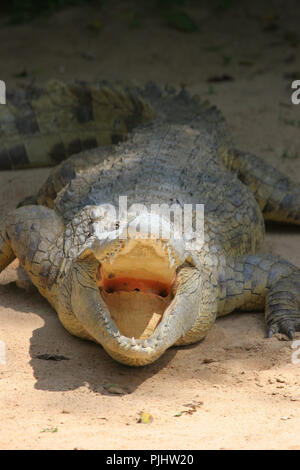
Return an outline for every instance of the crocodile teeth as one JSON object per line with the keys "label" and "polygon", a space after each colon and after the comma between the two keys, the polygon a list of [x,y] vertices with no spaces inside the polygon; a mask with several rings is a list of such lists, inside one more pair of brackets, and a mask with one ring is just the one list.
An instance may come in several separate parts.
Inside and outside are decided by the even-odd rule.
{"label": "crocodile teeth", "polygon": [[170,264],[171,269],[175,264],[175,261],[173,257],[169,258]]}
{"label": "crocodile teeth", "polygon": [[112,336],[115,338],[119,338],[121,336],[119,331],[114,331],[113,333],[112,331]]}

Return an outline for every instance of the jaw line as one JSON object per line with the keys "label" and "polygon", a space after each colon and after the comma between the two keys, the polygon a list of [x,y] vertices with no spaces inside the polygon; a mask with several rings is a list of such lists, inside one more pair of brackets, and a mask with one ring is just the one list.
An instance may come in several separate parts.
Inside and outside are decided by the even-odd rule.
{"label": "jaw line", "polygon": [[101,344],[108,354],[120,362],[130,365],[144,365],[152,362],[160,356],[182,336],[190,330],[195,322],[198,314],[201,294],[201,278],[198,270],[192,267],[182,268],[178,273],[179,281],[176,293],[172,301],[165,311],[161,321],[150,337],[141,340],[124,336],[119,331],[96,285],[91,286],[91,277],[77,264],[73,271],[73,282],[71,300],[73,312],[82,325],[93,338],[97,342]]}

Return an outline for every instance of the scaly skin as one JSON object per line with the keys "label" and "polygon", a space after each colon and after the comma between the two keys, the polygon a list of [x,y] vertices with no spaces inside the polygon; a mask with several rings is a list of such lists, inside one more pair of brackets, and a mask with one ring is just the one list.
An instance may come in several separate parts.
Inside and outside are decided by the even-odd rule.
{"label": "scaly skin", "polygon": [[83,82],[72,85],[67,85],[55,80],[46,83],[45,87],[41,88],[31,85],[21,90],[11,92],[7,94],[7,104],[0,107],[0,170],[25,168],[56,165],[69,156],[84,150],[116,143],[126,139],[128,133],[138,124],[145,122],[153,117],[151,109],[137,93],[136,88],[125,84],[112,86],[104,82],[89,87]]}
{"label": "scaly skin", "polygon": [[[60,164],[53,172],[36,197],[37,205],[29,205],[16,209],[3,221],[0,233],[0,266],[3,270],[16,256],[42,295],[51,303],[66,329],[73,334],[100,343],[111,356],[122,363],[138,366],[154,362],[169,346],[194,343],[205,337],[218,316],[227,314],[236,309],[248,311],[265,310],[269,336],[276,332],[282,332],[292,338],[295,331],[300,331],[300,270],[293,265],[274,256],[258,253],[264,238],[264,218],[300,224],[300,192],[298,186],[257,158],[234,149],[224,120],[218,111],[203,104],[183,91],[175,96],[172,91],[162,92],[152,85],[141,91],[142,99],[149,110],[153,109],[156,116],[152,121],[135,129],[126,142],[108,148],[99,148],[81,153]],[[120,259],[127,259],[126,250],[131,253],[127,272],[137,272],[138,260],[144,255],[145,265],[156,259],[156,276],[164,274],[163,262],[176,267],[176,279],[172,285],[173,297],[160,322],[147,338],[128,337],[121,333],[113,320],[99,287],[99,265],[114,270]],[[132,235],[124,243],[109,216],[103,209],[105,203],[117,206],[119,195],[127,195],[129,208],[133,203],[142,203],[149,209],[152,204],[205,204],[204,245],[196,250],[189,250],[180,242],[160,238],[155,246],[144,240],[135,241]],[[103,220],[107,222],[111,236],[102,238]],[[129,222],[119,228],[126,231]],[[134,214],[134,220],[140,222],[139,215]],[[134,257],[132,253],[145,253]]]}

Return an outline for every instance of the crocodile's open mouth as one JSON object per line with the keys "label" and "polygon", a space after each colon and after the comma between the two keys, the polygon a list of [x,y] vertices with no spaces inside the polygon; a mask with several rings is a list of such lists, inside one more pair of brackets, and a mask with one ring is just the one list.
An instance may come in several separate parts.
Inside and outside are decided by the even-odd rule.
{"label": "crocodile's open mouth", "polygon": [[[78,321],[92,338],[103,346],[110,356],[125,364],[137,366],[148,364],[154,361],[169,347],[179,342],[188,334],[197,320],[201,296],[202,282],[199,270],[185,259],[184,252],[176,241],[132,238],[123,240],[117,237],[108,244],[95,237],[90,245],[84,248],[72,271],[73,275],[71,302],[73,311]],[[190,342],[190,338],[183,340]]]}
{"label": "crocodile's open mouth", "polygon": [[159,242],[149,241],[138,241],[132,240],[116,254],[111,261],[101,262],[97,275],[97,282],[101,296],[107,307],[113,320],[121,334],[129,338],[144,339],[150,337],[161,321],[164,313],[172,301],[175,295],[176,265],[172,261],[163,244]]}

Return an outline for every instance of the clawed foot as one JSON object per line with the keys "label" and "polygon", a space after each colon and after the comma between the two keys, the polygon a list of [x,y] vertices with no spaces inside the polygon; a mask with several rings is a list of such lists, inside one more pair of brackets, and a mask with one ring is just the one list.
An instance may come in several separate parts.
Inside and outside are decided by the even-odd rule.
{"label": "clawed foot", "polygon": [[285,335],[291,340],[294,338],[295,332],[300,331],[300,323],[295,321],[289,320],[283,320],[285,321],[278,322],[271,325],[268,330],[267,337],[270,338],[275,334],[277,333],[281,333]]}
{"label": "clawed foot", "polygon": [[282,333],[292,340],[296,332],[300,331],[300,270],[295,271],[278,282],[271,288],[267,298],[266,311],[266,321],[268,329],[267,337],[271,338],[275,333]]}

